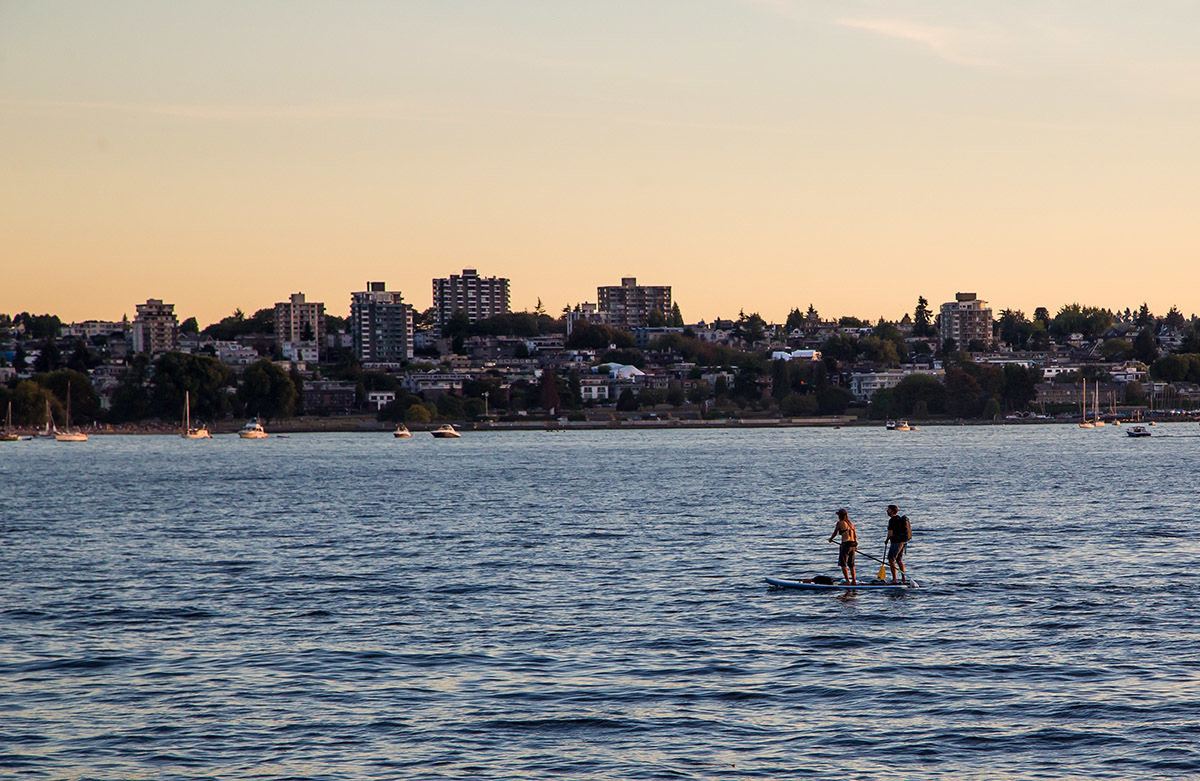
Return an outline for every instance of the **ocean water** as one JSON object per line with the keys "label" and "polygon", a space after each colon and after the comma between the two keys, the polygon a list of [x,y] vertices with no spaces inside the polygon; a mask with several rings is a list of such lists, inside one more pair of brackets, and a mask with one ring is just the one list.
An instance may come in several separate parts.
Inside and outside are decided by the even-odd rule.
{"label": "ocean water", "polygon": [[[1073,426],[928,427],[909,434],[872,429],[470,433],[455,441],[370,434],[314,434],[264,440],[97,436],[84,445],[35,441],[0,445],[0,776],[36,779],[954,779],[1175,778],[1200,776],[1200,525],[1196,498],[1200,425],[1158,425],[1152,439],[1130,440],[1119,427],[1085,432]],[[889,501],[912,518],[909,566],[924,588],[897,594],[771,592],[761,578],[836,574],[836,546],[827,543],[837,507],[849,508],[864,552],[881,555]],[[872,575],[879,565],[860,558],[859,575]]]}

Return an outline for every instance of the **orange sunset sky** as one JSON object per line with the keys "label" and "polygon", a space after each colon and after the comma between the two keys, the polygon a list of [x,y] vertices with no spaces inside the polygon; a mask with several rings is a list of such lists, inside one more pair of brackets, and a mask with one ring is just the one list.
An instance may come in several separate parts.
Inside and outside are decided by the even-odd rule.
{"label": "orange sunset sky", "polygon": [[470,268],[511,279],[514,309],[532,308],[539,297],[552,313],[628,276],[671,286],[688,322],[756,310],[772,321],[812,302],[823,314],[899,318],[922,294],[934,305],[973,290],[998,309],[1083,304],[1200,312],[1200,3],[1178,2],[879,0],[508,0],[504,2],[0,2],[0,312],[53,312],[67,320],[118,319],[149,297],[164,299],[205,326],[237,308],[250,312],[302,291],[341,316],[367,280],[382,280],[421,309],[431,304],[431,279]]}

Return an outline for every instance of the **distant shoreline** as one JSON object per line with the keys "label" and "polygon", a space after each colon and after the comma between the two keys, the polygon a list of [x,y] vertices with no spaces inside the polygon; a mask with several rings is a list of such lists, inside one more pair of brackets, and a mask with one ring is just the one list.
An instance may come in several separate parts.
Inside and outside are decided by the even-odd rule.
{"label": "distant shoreline", "polygon": [[[850,416],[814,418],[735,418],[708,420],[691,419],[580,421],[534,420],[478,422],[451,422],[459,431],[478,433],[510,431],[692,430],[802,428],[884,428],[884,421],[865,420]],[[296,418],[263,423],[269,434],[326,433],[392,433],[397,425],[365,417],[339,418]],[[1079,420],[1029,419],[991,421],[934,419],[910,421],[916,427],[977,426],[1076,425]],[[88,435],[180,435],[179,425],[155,424],[122,424],[81,428]],[[241,423],[230,423],[209,427],[213,435],[236,434],[241,428]],[[427,424],[407,424],[412,433],[430,432],[444,423],[439,422]],[[1156,417],[1154,422],[1196,422],[1200,417],[1192,414],[1164,419]],[[37,435],[43,428],[22,427],[13,430],[20,435]],[[1150,424],[1150,419],[1141,421],[1123,421],[1123,425]]]}

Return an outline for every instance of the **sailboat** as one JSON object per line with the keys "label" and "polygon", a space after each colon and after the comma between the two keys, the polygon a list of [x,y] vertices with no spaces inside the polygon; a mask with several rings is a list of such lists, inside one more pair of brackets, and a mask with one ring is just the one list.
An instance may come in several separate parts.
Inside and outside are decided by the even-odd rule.
{"label": "sailboat", "polygon": [[193,428],[190,422],[190,391],[185,391],[184,426],[180,437],[187,439],[211,439],[211,434],[204,425]]}
{"label": "sailboat", "polygon": [[1100,419],[1098,411],[1099,387],[1099,380],[1097,380],[1095,384],[1093,413],[1094,427],[1103,427],[1107,424]]}
{"label": "sailboat", "polygon": [[18,435],[12,432],[12,401],[8,402],[7,412],[4,429],[0,433],[0,442],[17,441],[21,438]]}
{"label": "sailboat", "polygon": [[66,416],[66,430],[63,432],[55,432],[55,440],[61,442],[77,442],[88,441],[88,435],[77,429],[72,429],[71,424],[71,386],[68,382],[67,393]]}
{"label": "sailboat", "polygon": [[1083,388],[1081,401],[1082,421],[1079,425],[1080,428],[1095,428],[1095,424],[1088,421],[1086,409],[1086,377],[1083,380]]}

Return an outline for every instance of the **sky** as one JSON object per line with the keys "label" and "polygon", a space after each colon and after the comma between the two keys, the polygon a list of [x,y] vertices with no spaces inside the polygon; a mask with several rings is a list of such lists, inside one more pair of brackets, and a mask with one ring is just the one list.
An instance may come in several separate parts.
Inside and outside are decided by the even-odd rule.
{"label": "sky", "polygon": [[1178,0],[838,0],[452,0],[223,2],[0,0],[0,312],[52,312],[67,320],[118,319],[149,298],[161,298],[206,325],[240,308],[248,313],[300,291],[344,317],[351,292],[379,280],[421,309],[431,305],[431,279],[470,269],[510,279],[514,310],[596,300],[596,288],[633,275],[643,284],[670,285],[687,322],[754,312],[776,322],[812,303],[822,315],[900,318],[924,295],[934,307],[961,291],[975,292],[996,310],[1084,305],[1200,311],[1200,3]]}

